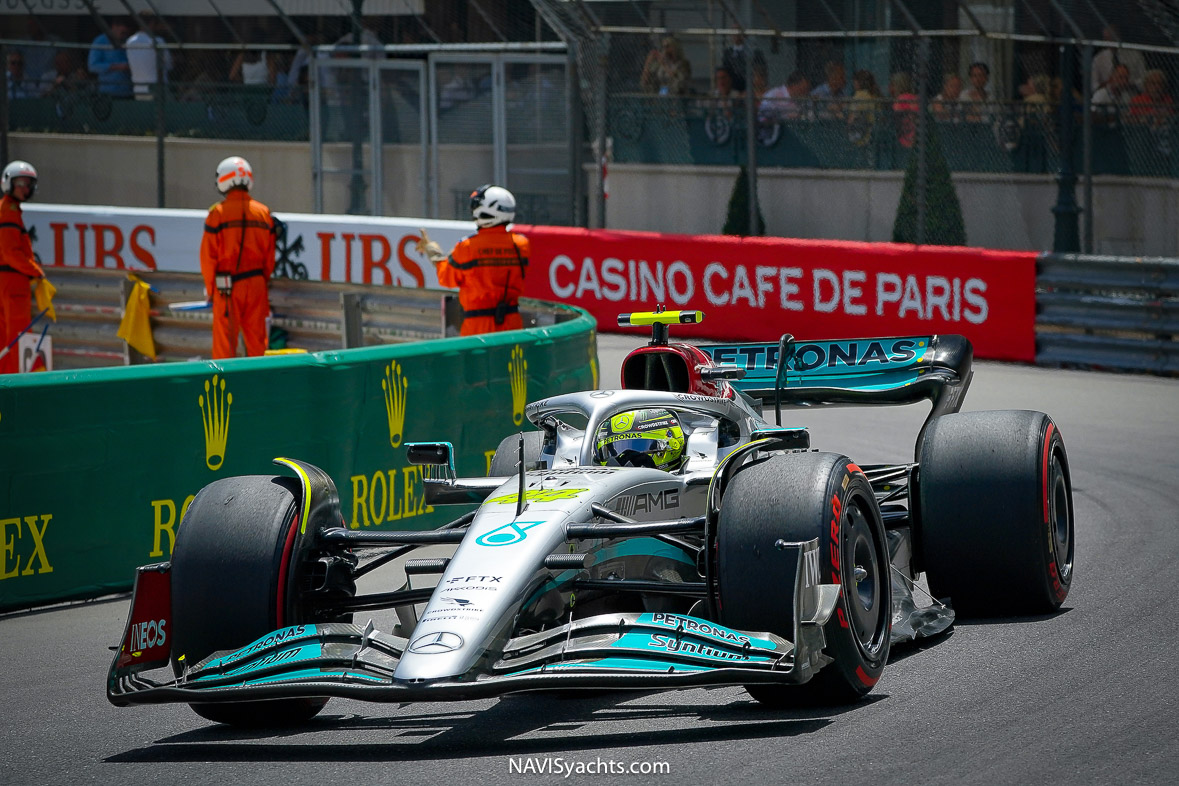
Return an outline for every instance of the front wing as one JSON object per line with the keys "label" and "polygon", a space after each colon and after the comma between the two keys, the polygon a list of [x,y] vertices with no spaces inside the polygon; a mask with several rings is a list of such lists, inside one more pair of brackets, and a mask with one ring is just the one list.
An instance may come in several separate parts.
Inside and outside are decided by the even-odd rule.
{"label": "front wing", "polygon": [[[304,624],[277,630],[238,650],[215,653],[169,680],[157,681],[147,674],[169,665],[167,645],[153,634],[145,640],[143,631],[170,628],[147,620],[161,614],[167,579],[166,564],[139,569],[127,628],[108,675],[107,698],[115,705],[179,702],[210,703],[312,696],[335,696],[377,701],[404,701],[482,698],[520,691],[583,688],[664,689],[711,685],[802,684],[832,660],[821,652],[825,644],[823,625],[830,619],[838,601],[840,586],[810,583],[804,566],[807,553],[817,551],[817,540],[793,544],[799,564],[794,595],[784,601],[795,603],[794,643],[774,634],[745,632],[686,615],[663,613],[618,613],[575,619],[544,631],[514,637],[486,656],[480,668],[454,678],[428,681],[396,680],[393,673],[410,644],[405,638],[375,630],[371,621],[364,627],[347,623]],[[414,657],[429,657],[430,646],[440,653],[456,645],[441,633],[436,641],[414,641]]]}
{"label": "front wing", "polygon": [[[107,694],[114,704],[241,701],[306,696],[331,696],[391,702],[482,698],[520,691],[574,688],[616,688],[655,689],[713,685],[768,683],[795,684],[804,682],[831,659],[810,647],[798,648],[774,634],[748,634],[679,614],[623,614],[592,617],[512,640],[488,672],[466,679],[425,682],[394,681],[393,673],[409,642],[403,638],[350,624],[301,625],[277,631],[235,652],[212,656],[170,682],[156,683],[139,674],[112,675]],[[815,620],[813,632],[823,635]]]}

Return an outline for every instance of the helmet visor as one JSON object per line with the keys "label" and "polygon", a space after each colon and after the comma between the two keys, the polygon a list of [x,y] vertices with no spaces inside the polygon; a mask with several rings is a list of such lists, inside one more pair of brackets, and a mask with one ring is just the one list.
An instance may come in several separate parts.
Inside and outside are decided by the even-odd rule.
{"label": "helmet visor", "polygon": [[622,465],[633,464],[638,456],[647,457],[647,461],[641,463],[647,466],[654,466],[654,461],[650,457],[668,450],[669,444],[667,440],[663,440],[647,438],[629,438],[612,441],[605,445],[603,451],[603,459]]}

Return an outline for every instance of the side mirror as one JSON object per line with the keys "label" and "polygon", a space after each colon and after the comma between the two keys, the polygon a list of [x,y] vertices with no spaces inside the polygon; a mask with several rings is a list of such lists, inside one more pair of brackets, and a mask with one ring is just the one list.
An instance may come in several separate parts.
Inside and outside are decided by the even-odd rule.
{"label": "side mirror", "polygon": [[454,449],[452,443],[446,442],[420,442],[418,443],[406,443],[406,453],[408,462],[413,465],[420,465],[437,469],[424,471],[423,475],[425,480],[440,480],[453,482],[457,477],[454,461]]}
{"label": "side mirror", "polygon": [[705,381],[724,380],[738,380],[743,379],[746,375],[746,370],[737,366],[725,365],[718,366],[698,366],[700,378]]}

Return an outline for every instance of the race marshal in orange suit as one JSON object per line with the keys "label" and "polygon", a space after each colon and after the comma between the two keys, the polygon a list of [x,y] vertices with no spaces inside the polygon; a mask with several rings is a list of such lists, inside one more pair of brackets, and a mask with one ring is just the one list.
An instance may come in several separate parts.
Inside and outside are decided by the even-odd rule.
{"label": "race marshal in orange suit", "polygon": [[464,312],[461,336],[523,328],[518,302],[522,292],[530,253],[529,241],[526,236],[508,231],[508,226],[515,218],[515,198],[507,189],[492,185],[485,185],[471,193],[471,207],[478,231],[460,241],[448,257],[443,256],[437,244],[429,240],[424,230],[417,246],[435,264],[439,282],[444,287],[459,287],[459,300]]}
{"label": "race marshal in orange suit", "polygon": [[244,158],[233,156],[222,161],[216,168],[216,186],[226,199],[210,208],[205,224],[200,253],[201,267],[207,296],[212,303],[214,317],[212,359],[231,358],[236,354],[239,330],[244,340],[247,356],[263,356],[268,346],[267,318],[269,314],[268,284],[276,265],[276,244],[275,225],[267,206],[249,196],[254,180],[251,167]]}
{"label": "race marshal in orange suit", "polygon": [[[30,324],[32,299],[30,285],[45,275],[36,260],[28,233],[24,225],[21,204],[33,197],[37,182],[37,171],[25,161],[13,161],[6,166],[0,176],[0,189],[3,193],[0,203],[0,351],[10,346]],[[0,361],[0,374],[18,372],[19,358],[15,345]]]}

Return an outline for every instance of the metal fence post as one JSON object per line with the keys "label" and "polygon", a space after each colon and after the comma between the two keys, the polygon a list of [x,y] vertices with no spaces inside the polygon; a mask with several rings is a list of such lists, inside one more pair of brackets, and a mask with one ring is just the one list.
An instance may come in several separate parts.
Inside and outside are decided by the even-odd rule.
{"label": "metal fence post", "polygon": [[361,308],[362,294],[353,292],[342,292],[340,296],[342,315],[342,348],[346,349],[360,347],[364,345],[362,325],[363,318]]}

